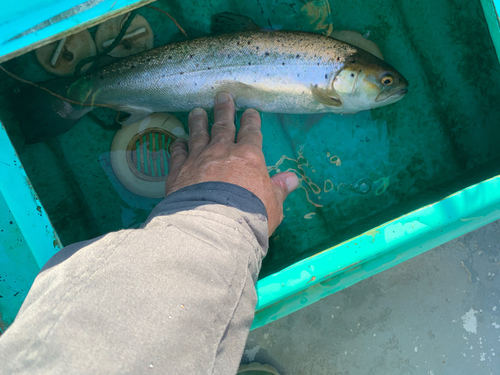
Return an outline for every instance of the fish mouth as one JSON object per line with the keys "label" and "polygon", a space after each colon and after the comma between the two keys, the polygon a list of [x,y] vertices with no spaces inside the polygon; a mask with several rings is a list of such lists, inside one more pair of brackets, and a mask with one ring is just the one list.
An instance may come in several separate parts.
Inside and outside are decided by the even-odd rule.
{"label": "fish mouth", "polygon": [[379,94],[375,100],[376,102],[380,102],[385,101],[391,98],[391,101],[396,101],[400,99],[405,95],[408,93],[408,89],[406,87],[404,88],[399,88],[388,91],[384,91]]}

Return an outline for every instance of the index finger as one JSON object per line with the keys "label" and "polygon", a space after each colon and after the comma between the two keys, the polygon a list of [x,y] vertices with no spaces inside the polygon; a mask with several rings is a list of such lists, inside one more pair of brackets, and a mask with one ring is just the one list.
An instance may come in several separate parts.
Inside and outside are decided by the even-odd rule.
{"label": "index finger", "polygon": [[243,114],[240,120],[241,126],[237,136],[237,144],[248,144],[256,146],[262,149],[262,141],[263,137],[261,131],[261,120],[259,112],[253,109],[247,109]]}

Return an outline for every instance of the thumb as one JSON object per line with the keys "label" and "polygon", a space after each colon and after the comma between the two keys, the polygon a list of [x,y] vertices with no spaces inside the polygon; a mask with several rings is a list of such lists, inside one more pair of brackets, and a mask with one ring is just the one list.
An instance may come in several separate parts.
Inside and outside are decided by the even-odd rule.
{"label": "thumb", "polygon": [[271,177],[272,186],[273,188],[274,194],[277,199],[279,204],[283,205],[284,202],[289,193],[290,193],[296,189],[299,183],[299,180],[295,173],[291,172],[282,172]]}

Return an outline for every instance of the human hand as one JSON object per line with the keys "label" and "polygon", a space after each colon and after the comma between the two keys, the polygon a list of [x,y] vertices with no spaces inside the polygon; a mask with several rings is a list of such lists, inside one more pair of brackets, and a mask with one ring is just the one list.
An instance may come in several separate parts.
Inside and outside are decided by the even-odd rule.
{"label": "human hand", "polygon": [[271,179],[268,173],[262,149],[261,121],[259,113],[253,109],[247,109],[243,114],[240,121],[241,125],[235,143],[236,131],[234,122],[235,112],[234,102],[230,94],[222,92],[217,95],[214,111],[214,124],[212,128],[211,138],[208,132],[208,120],[206,112],[202,109],[197,108],[190,113],[188,121],[189,131],[189,138],[187,142],[181,139],[176,140],[170,147],[169,174],[166,183],[166,196],[186,186],[209,181],[220,181],[238,185],[254,193],[265,205],[268,215],[268,231],[269,237],[283,220],[283,203],[289,193],[293,191],[299,184],[298,177],[292,172],[285,172],[274,175]]}

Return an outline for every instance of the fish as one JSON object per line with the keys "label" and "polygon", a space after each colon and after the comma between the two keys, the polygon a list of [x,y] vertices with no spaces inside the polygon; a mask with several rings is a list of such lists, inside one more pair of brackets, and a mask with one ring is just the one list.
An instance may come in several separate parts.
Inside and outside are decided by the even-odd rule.
{"label": "fish", "polygon": [[125,126],[139,121],[155,112],[186,112],[198,107],[208,109],[213,108],[215,95],[223,90],[233,95],[236,111],[250,108],[269,113],[307,114],[322,113],[354,113],[387,105],[402,99],[407,93],[408,81],[390,64],[368,52],[351,44],[324,35],[297,31],[251,30],[205,37],[166,45],[124,59],[74,80],[64,79],[57,90],[58,83],[54,80],[43,86],[73,101],[68,102],[40,90],[31,89],[19,111],[21,129],[26,137],[26,143],[40,142],[69,130],[83,116],[96,107],[103,106],[128,114],[118,121]]}

